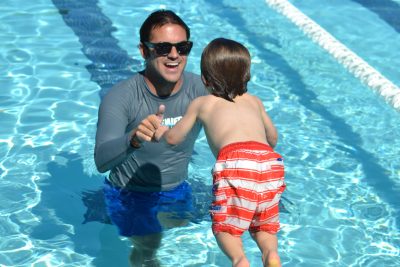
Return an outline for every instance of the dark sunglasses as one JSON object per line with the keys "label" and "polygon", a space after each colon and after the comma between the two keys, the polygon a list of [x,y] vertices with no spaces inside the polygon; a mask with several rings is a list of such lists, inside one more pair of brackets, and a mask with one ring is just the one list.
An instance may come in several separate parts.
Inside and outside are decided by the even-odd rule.
{"label": "dark sunglasses", "polygon": [[181,41],[183,42],[175,43],[175,44],[167,42],[156,43],[148,42],[144,42],[145,45],[149,48],[151,48],[155,50],[156,54],[160,56],[164,56],[168,55],[171,51],[173,46],[174,46],[179,54],[180,55],[188,55],[190,52],[193,45],[193,42],[189,41]]}

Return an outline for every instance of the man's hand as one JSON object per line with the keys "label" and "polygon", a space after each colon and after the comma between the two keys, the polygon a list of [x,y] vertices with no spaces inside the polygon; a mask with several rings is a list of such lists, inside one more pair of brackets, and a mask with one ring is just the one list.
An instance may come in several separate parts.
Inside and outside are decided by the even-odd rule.
{"label": "man's hand", "polygon": [[146,141],[149,142],[153,140],[156,131],[161,125],[164,115],[165,110],[165,106],[164,105],[160,105],[157,113],[156,114],[152,114],[143,119],[138,126],[133,132],[133,137],[134,139],[135,137],[138,142],[142,142]]}

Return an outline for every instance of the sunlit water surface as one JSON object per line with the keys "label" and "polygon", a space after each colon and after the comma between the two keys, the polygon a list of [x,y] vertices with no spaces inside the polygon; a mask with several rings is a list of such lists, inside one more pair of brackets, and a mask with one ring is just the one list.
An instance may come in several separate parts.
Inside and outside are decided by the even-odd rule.
{"label": "sunlit water surface", "polygon": [[[280,253],[284,266],[400,266],[400,197],[400,161],[398,152],[400,145],[400,115],[381,98],[351,75],[326,52],[311,41],[283,16],[270,9],[264,1],[197,1],[83,1],[39,0],[32,2],[17,0],[4,3],[0,15],[0,122],[0,266],[126,266],[130,242],[118,237],[115,227],[108,223],[102,200],[101,187],[104,177],[94,169],[93,150],[99,102],[112,85],[144,67],[137,46],[139,25],[151,11],[160,8],[173,9],[190,25],[195,45],[189,59],[188,70],[198,73],[201,52],[205,45],[214,38],[222,36],[240,41],[250,49],[252,56],[252,79],[248,90],[261,98],[279,131],[279,143],[276,149],[285,157],[287,189],[283,196],[281,214],[282,230],[279,234]],[[399,32],[375,13],[356,1],[293,1],[292,2],[395,83],[399,84],[399,60],[395,57],[400,47]],[[210,220],[207,213],[211,183],[210,170],[214,160],[202,132],[197,142],[191,164],[189,181],[193,186],[196,209],[195,219],[188,226],[166,231],[159,257],[163,266],[230,266],[229,261],[219,250],[210,229]],[[244,245],[252,266],[261,266],[260,253],[249,235],[244,234]]]}

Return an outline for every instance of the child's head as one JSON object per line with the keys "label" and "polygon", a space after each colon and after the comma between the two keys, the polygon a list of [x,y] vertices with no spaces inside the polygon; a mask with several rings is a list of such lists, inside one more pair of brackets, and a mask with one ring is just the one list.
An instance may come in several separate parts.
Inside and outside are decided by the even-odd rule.
{"label": "child's head", "polygon": [[201,58],[201,69],[203,80],[213,95],[220,97],[233,102],[233,100],[237,95],[241,95],[247,91],[247,83],[250,79],[250,69],[251,61],[249,51],[241,44],[235,41],[223,38],[217,38],[210,42],[203,51]]}

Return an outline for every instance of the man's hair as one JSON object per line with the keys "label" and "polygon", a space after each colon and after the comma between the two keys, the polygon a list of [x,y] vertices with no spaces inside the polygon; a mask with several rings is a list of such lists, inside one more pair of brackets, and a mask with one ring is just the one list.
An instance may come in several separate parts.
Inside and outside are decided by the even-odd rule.
{"label": "man's hair", "polygon": [[210,42],[203,51],[201,58],[201,71],[207,86],[212,94],[232,102],[237,95],[241,95],[247,91],[247,84],[250,79],[250,70],[251,60],[249,52],[243,45],[235,41],[223,38],[217,38]]}
{"label": "man's hair", "polygon": [[145,21],[143,23],[140,29],[140,42],[147,42],[150,40],[150,36],[151,32],[153,29],[161,27],[166,24],[176,24],[181,26],[185,29],[187,38],[188,41],[190,37],[190,30],[189,28],[181,18],[172,11],[170,10],[157,10],[149,15]]}

